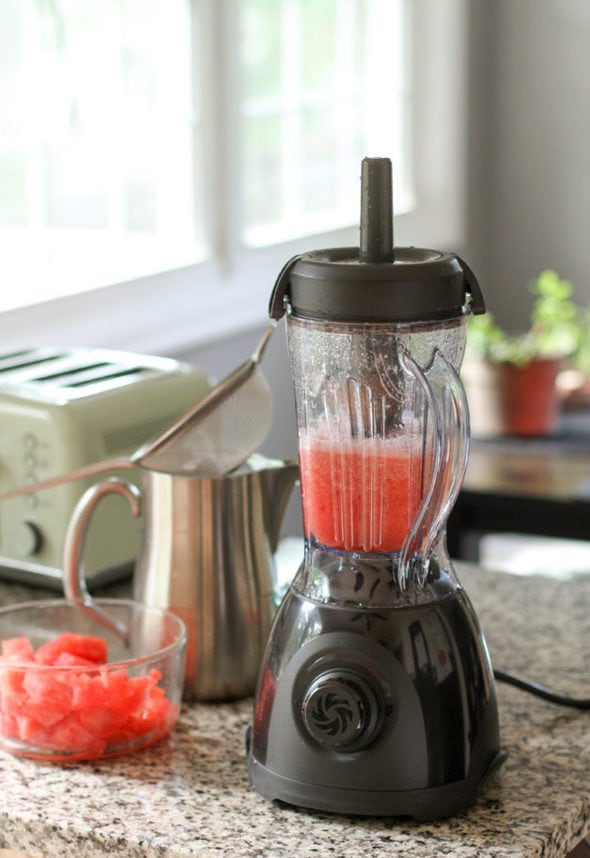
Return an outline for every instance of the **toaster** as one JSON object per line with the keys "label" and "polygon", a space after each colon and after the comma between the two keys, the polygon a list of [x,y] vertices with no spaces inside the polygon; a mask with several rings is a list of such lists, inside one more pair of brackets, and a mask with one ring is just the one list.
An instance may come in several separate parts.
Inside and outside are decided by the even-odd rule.
{"label": "toaster", "polygon": [[[0,355],[0,490],[7,490],[67,473],[85,465],[118,456],[130,455],[211,390],[209,381],[202,369],[171,359],[110,350],[84,349],[59,349],[46,347]],[[74,508],[82,493],[93,483],[106,478],[108,471],[101,476],[69,483],[0,502],[0,577],[62,590],[62,562],[65,533]],[[101,584],[131,573],[139,548],[140,526],[121,497],[114,495],[98,505],[86,539],[84,562],[88,582]],[[138,472],[128,471],[130,480],[139,477]]]}

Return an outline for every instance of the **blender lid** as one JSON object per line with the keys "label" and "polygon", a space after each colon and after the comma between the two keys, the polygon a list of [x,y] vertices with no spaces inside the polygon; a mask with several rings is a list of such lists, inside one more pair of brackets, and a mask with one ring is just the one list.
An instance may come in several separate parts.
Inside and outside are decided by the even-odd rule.
{"label": "blender lid", "polygon": [[374,322],[412,322],[441,320],[485,312],[483,297],[475,276],[467,264],[457,255],[443,251],[413,247],[394,248],[393,243],[393,213],[391,187],[391,160],[386,158],[365,158],[362,164],[360,246],[356,248],[336,248],[312,251],[292,258],[279,274],[270,300],[269,315],[278,320],[288,310],[298,316],[320,320]]}

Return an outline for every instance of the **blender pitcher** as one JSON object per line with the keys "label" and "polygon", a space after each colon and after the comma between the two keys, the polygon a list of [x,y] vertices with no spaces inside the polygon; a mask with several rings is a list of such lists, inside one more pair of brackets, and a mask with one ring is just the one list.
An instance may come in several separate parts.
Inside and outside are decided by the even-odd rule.
{"label": "blender pitcher", "polygon": [[446,547],[445,524],[463,480],[468,454],[468,408],[458,372],[465,348],[465,317],[485,310],[477,282],[466,264],[454,255],[431,250],[392,247],[391,164],[387,158],[363,160],[360,247],[316,251],[291,260],[279,276],[269,307],[272,317],[287,316],[287,338],[295,390],[305,543],[303,562],[277,613],[261,669],[247,756],[252,785],[263,796],[310,808],[359,814],[409,815],[422,820],[450,815],[472,803],[485,776],[500,762],[498,720],[492,669],[475,613],[456,577]]}

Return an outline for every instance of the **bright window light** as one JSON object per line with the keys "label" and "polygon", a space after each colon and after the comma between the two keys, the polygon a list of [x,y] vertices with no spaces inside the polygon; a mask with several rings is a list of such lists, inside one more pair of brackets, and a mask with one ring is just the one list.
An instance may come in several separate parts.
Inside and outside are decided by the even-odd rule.
{"label": "bright window light", "polygon": [[15,303],[24,304],[124,280],[191,262],[203,254],[202,215],[194,193],[199,169],[200,129],[196,124],[190,7],[186,0],[59,0],[32,3],[15,1],[4,4],[0,41],[0,230],[3,282],[25,284],[17,296],[3,289],[0,310]]}
{"label": "bright window light", "polygon": [[411,200],[409,145],[407,47],[404,41],[406,5],[402,0],[243,0],[241,6],[241,76],[240,121],[242,193],[242,237],[247,245],[257,246],[348,226],[358,221],[358,176],[363,155],[391,155],[396,183],[396,212],[407,210]]}

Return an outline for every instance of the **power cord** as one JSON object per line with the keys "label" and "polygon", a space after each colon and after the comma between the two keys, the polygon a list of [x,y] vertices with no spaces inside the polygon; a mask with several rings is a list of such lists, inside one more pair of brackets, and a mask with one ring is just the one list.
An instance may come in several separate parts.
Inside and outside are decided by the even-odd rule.
{"label": "power cord", "polygon": [[582,710],[590,710],[590,698],[573,698],[559,694],[538,683],[525,679],[506,671],[494,669],[494,676],[497,681],[501,681],[549,701],[558,705],[570,707]]}

